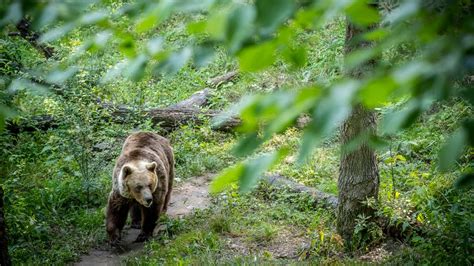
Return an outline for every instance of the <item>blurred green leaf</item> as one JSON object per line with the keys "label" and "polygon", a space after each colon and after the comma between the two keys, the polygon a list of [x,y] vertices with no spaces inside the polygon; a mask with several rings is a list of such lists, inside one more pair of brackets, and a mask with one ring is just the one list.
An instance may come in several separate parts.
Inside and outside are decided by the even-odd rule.
{"label": "blurred green leaf", "polygon": [[264,35],[268,35],[275,31],[277,28],[279,26],[293,14],[295,6],[295,0],[256,0],[255,4],[257,12],[257,17],[256,21],[258,26],[260,27],[259,30],[260,34]]}
{"label": "blurred green leaf", "polygon": [[40,28],[45,26],[56,20],[59,14],[59,5],[56,3],[49,3],[42,11],[41,15],[38,21],[38,27]]}
{"label": "blurred green leaf", "polygon": [[294,68],[300,68],[305,66],[307,62],[307,52],[305,48],[304,47],[290,48],[289,47],[286,49],[284,49],[282,54],[285,61],[289,63]]}
{"label": "blurred green leaf", "polygon": [[467,140],[467,134],[463,128],[459,128],[450,136],[444,145],[439,154],[439,166],[441,171],[447,171],[451,169],[457,160],[461,155],[465,147]]}
{"label": "blurred green leaf", "polygon": [[48,82],[56,84],[62,84],[75,74],[78,70],[76,67],[71,67],[65,70],[56,70],[48,74],[47,78],[46,79]]}
{"label": "blurred green leaf", "polygon": [[182,12],[194,12],[207,9],[208,8],[216,1],[214,0],[174,0],[174,7],[177,11]]}
{"label": "blurred green leaf", "polygon": [[233,153],[237,156],[243,157],[244,156],[250,155],[256,148],[262,144],[264,140],[255,132],[253,132],[246,135],[240,139],[238,143],[233,149]]}
{"label": "blurred green leaf", "polygon": [[421,112],[419,104],[415,101],[410,101],[403,109],[390,112],[384,115],[381,124],[381,131],[383,135],[388,134],[388,135],[393,134],[407,127],[412,124]]}
{"label": "blurred green leaf", "polygon": [[23,90],[27,90],[34,95],[48,95],[50,92],[49,88],[40,84],[32,82],[29,80],[21,78],[19,78],[12,81],[9,86],[8,91],[14,93]]}
{"label": "blurred green leaf", "polygon": [[120,76],[128,64],[128,60],[123,61],[119,62],[116,64],[106,72],[106,74],[102,77],[101,82],[102,83],[107,83],[114,80],[119,76]]}
{"label": "blurred green leaf", "polygon": [[243,163],[239,163],[222,171],[218,176],[214,178],[210,185],[210,192],[213,193],[218,193],[231,187],[233,185],[231,184],[236,184],[239,179],[239,175],[240,177],[242,175],[244,171],[244,167]]}
{"label": "blurred green leaf", "polygon": [[135,57],[136,56],[135,43],[133,36],[127,33],[124,33],[119,35],[120,42],[119,45],[119,51],[129,58]]}
{"label": "blurred green leaf", "polygon": [[155,69],[155,73],[168,74],[174,74],[178,72],[188,61],[191,58],[192,54],[192,50],[188,47],[186,47],[177,52],[172,53],[165,61],[158,64]]}
{"label": "blurred green leaf", "polygon": [[284,148],[279,150],[261,155],[256,158],[248,160],[244,165],[245,165],[244,169],[240,176],[239,189],[243,192],[247,192],[251,190],[257,183],[264,173],[266,171],[279,162],[288,154],[288,149]]}
{"label": "blurred green leaf", "polygon": [[157,4],[153,5],[138,21],[135,26],[135,31],[139,33],[145,32],[155,27],[160,23],[166,19],[171,13],[173,5],[173,1],[169,0],[162,0]]}
{"label": "blurred green leaf", "polygon": [[[299,90],[293,101],[289,105],[284,107],[284,109],[280,110],[280,114],[278,115],[278,119],[273,119],[265,130],[265,138],[268,138],[275,133],[279,133],[288,127],[292,123],[303,113],[313,107],[314,107],[321,93],[320,87],[307,87]],[[291,98],[289,96],[283,95],[281,96],[283,97]]]}
{"label": "blurred green leaf", "polygon": [[153,56],[155,55],[163,49],[163,42],[164,42],[162,37],[157,37],[150,39],[147,43],[147,50],[150,55]]}
{"label": "blurred green leaf", "polygon": [[193,58],[194,64],[198,67],[203,67],[209,64],[212,60],[214,58],[215,52],[214,48],[209,45],[201,45],[196,47],[195,47],[193,51]]}
{"label": "blurred green leaf", "polygon": [[45,43],[53,41],[58,39],[62,37],[68,33],[76,27],[75,23],[71,22],[48,31],[42,35],[40,37],[39,41]]}
{"label": "blurred green leaf", "polygon": [[346,118],[350,114],[352,101],[353,97],[357,90],[359,83],[353,80],[341,83],[335,86],[328,91],[326,95],[322,96],[313,113],[313,118],[306,128],[304,132],[298,158],[298,163],[304,163],[311,153],[315,146],[319,145],[322,139],[333,133],[335,129],[339,127]]}
{"label": "blurred green leaf", "polygon": [[370,81],[365,85],[361,88],[358,95],[366,107],[370,108],[381,107],[385,103],[389,101],[389,97],[394,90],[398,87],[396,82],[392,78],[388,76],[389,77],[383,77],[375,79]]}
{"label": "blurred green leaf", "polygon": [[148,58],[143,54],[138,55],[136,58],[129,62],[129,63],[126,69],[125,67],[124,75],[131,80],[136,82],[140,80],[144,77],[146,65],[148,61]]}
{"label": "blurred green leaf", "polygon": [[368,26],[378,22],[380,20],[380,16],[378,11],[374,8],[370,7],[366,2],[367,1],[353,1],[346,9],[347,14],[352,22],[361,26]]}
{"label": "blurred green leaf", "polygon": [[264,42],[266,43],[259,44],[252,46],[247,47],[240,52],[238,56],[240,68],[243,71],[255,72],[263,69],[271,65],[275,62],[275,46],[273,42]]}
{"label": "blurred green leaf", "polygon": [[225,36],[227,46],[232,54],[236,52],[241,48],[243,42],[252,34],[252,25],[255,18],[256,13],[254,7],[250,5],[239,5],[232,11],[231,11],[228,17],[226,25],[227,26]]}
{"label": "blurred green leaf", "polygon": [[80,19],[80,23],[83,25],[87,25],[96,24],[101,21],[105,20],[107,18],[107,14],[106,11],[102,10],[98,10],[100,11],[89,12],[83,15]]}
{"label": "blurred green leaf", "polygon": [[5,17],[0,20],[0,27],[9,23],[13,24],[17,24],[21,19],[23,14],[22,9],[21,3],[19,2],[13,2],[15,3],[11,3],[8,7]]}
{"label": "blurred green leaf", "polygon": [[394,23],[406,21],[407,18],[413,15],[418,12],[420,5],[420,1],[418,0],[412,0],[408,1],[403,1],[398,7],[393,10],[384,18],[384,22],[387,22],[392,24]]}

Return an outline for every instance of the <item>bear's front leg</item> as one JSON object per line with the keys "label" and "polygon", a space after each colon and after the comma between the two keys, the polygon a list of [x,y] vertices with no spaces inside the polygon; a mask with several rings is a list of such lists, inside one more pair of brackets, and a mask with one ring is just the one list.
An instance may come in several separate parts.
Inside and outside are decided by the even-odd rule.
{"label": "bear's front leg", "polygon": [[136,202],[135,201],[132,205],[131,209],[130,207],[131,224],[131,228],[139,229],[141,228],[142,214],[141,207],[139,206],[141,205]]}
{"label": "bear's front leg", "polygon": [[158,216],[159,218],[159,212],[160,206],[155,201],[151,206],[147,208],[143,206],[141,206],[142,212],[142,230],[135,241],[136,242],[142,242],[146,241],[153,236],[153,232],[155,227],[156,227]]}
{"label": "bear's front leg", "polygon": [[112,192],[109,196],[107,208],[106,219],[106,229],[108,234],[109,242],[113,247],[119,244],[121,239],[121,232],[125,224],[127,216],[129,209],[129,200],[121,196],[118,193]]}

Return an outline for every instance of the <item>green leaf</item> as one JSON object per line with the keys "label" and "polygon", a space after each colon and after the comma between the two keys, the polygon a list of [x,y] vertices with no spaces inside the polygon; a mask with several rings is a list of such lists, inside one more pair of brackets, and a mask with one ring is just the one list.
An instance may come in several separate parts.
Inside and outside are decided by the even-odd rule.
{"label": "green leaf", "polygon": [[206,21],[199,21],[195,22],[192,22],[188,24],[186,29],[189,34],[200,34],[205,32],[206,31],[207,23]]}
{"label": "green leaf", "polygon": [[214,0],[174,0],[174,9],[175,9],[180,12],[194,12],[207,9],[208,8],[216,1]]}
{"label": "green leaf", "polygon": [[420,10],[420,1],[418,0],[411,0],[409,1],[403,1],[397,8],[393,10],[384,18],[384,22],[387,22],[392,24],[404,21],[409,17],[410,17],[415,14]]}
{"label": "green leaf", "polygon": [[171,13],[174,4],[172,0],[162,0],[158,4],[154,5],[140,18],[135,26],[135,32],[141,33],[149,30],[155,27],[160,23],[166,19]]}
{"label": "green leaf", "polygon": [[75,28],[75,24],[73,23],[69,23],[62,26],[57,27],[51,30],[40,36],[39,41],[43,43],[45,43],[53,41],[58,39],[62,37],[69,32]]}
{"label": "green leaf", "polygon": [[362,64],[368,61],[373,58],[378,54],[377,50],[371,47],[372,48],[363,49],[359,49],[352,52],[347,56],[345,57],[344,61],[344,65],[348,70],[353,69],[358,67]]}
{"label": "green leaf", "polygon": [[210,192],[213,193],[218,193],[227,189],[231,187],[233,183],[235,185],[244,171],[244,167],[243,163],[239,163],[222,171],[216,178],[214,178],[210,185]]}
{"label": "green leaf", "polygon": [[134,57],[136,56],[135,43],[134,37],[127,33],[124,33],[119,36],[120,40],[119,47],[119,51],[123,53],[126,56],[130,58]]}
{"label": "green leaf", "polygon": [[298,90],[296,97],[287,96],[286,94],[281,97],[294,98],[294,100],[277,114],[277,118],[272,120],[268,126],[265,130],[265,138],[270,138],[272,134],[281,132],[289,126],[293,122],[304,112],[315,106],[316,102],[320,95],[321,91],[319,87],[308,87]]}
{"label": "green leaf", "polygon": [[241,47],[243,42],[251,35],[253,30],[252,25],[255,18],[255,10],[253,6],[247,5],[239,5],[229,14],[226,25],[227,26],[225,36],[227,46],[230,52],[233,53],[237,52]]}
{"label": "green leaf", "polygon": [[241,157],[249,155],[260,145],[262,144],[264,140],[260,137],[259,137],[257,133],[253,132],[251,133],[246,135],[239,140],[238,144],[234,147],[233,152],[235,155]]}
{"label": "green leaf", "polygon": [[198,67],[203,67],[209,64],[213,60],[215,53],[215,51],[213,47],[209,45],[202,45],[194,48],[193,52],[193,58],[194,64]]}
{"label": "green leaf", "polygon": [[22,9],[21,2],[17,1],[15,1],[15,2],[9,5],[8,8],[8,9],[4,18],[0,20],[0,24],[1,26],[5,25],[9,23],[13,24],[17,24],[21,19],[23,14]]}
{"label": "green leaf", "polygon": [[400,110],[390,112],[384,115],[381,124],[381,129],[382,135],[388,134],[388,135],[397,133],[398,131],[407,127],[411,125],[416,119],[420,113],[420,107],[418,103],[414,100],[407,104]]}
{"label": "green leaf", "polygon": [[140,55],[131,61],[129,63],[127,67],[126,69],[125,67],[124,75],[131,80],[135,82],[136,82],[140,80],[144,77],[146,65],[148,61],[148,59],[145,54],[140,54]]}
{"label": "green leaf", "polygon": [[258,157],[250,160],[245,163],[245,167],[243,172],[240,177],[239,184],[239,188],[241,192],[247,192],[254,188],[258,181],[264,173],[264,172],[270,168],[283,158],[287,153],[286,149],[282,149],[282,150],[265,154]]}
{"label": "green leaf", "polygon": [[307,62],[307,52],[305,48],[303,47],[298,47],[296,48],[288,48],[284,50],[282,55],[286,62],[290,63],[293,68],[300,68],[305,66]]}
{"label": "green leaf", "polygon": [[94,43],[98,48],[102,48],[106,45],[108,40],[113,36],[113,34],[110,30],[106,30],[98,33],[96,35],[94,39]]}
{"label": "green leaf", "polygon": [[255,4],[257,11],[257,18],[256,22],[259,27],[259,33],[263,35],[268,35],[272,33],[284,22],[293,14],[295,7],[295,0],[256,0]]}
{"label": "green leaf", "polygon": [[10,92],[15,92],[23,90],[27,90],[34,95],[48,95],[50,92],[49,88],[40,84],[32,82],[31,81],[26,79],[19,78],[14,80],[10,83],[8,90]]}
{"label": "green leaf", "polygon": [[387,102],[389,101],[389,97],[393,91],[398,87],[396,83],[389,75],[384,77],[378,78],[370,81],[360,89],[358,96],[365,106],[369,108],[381,107]]}
{"label": "green leaf", "polygon": [[150,39],[147,43],[147,50],[150,55],[153,56],[155,55],[162,50],[163,46],[163,38],[161,37],[157,37]]}
{"label": "green leaf", "polygon": [[474,187],[474,173],[472,172],[468,173],[465,173],[460,176],[456,181],[455,183],[455,187],[459,189],[466,188],[470,188]]}
{"label": "green leaf", "polygon": [[46,79],[48,82],[56,84],[62,84],[75,74],[78,70],[76,67],[71,67],[65,70],[56,70],[48,74],[47,78]]}
{"label": "green leaf", "polygon": [[107,14],[105,11],[101,10],[97,11],[91,12],[89,12],[84,15],[80,18],[80,23],[83,25],[87,25],[96,24],[101,21],[103,21],[107,18]]}
{"label": "green leaf", "polygon": [[365,2],[367,1],[354,1],[346,8],[346,12],[352,22],[361,26],[368,26],[378,22],[380,19],[380,15],[378,11],[374,8],[370,6]]}
{"label": "green leaf", "polygon": [[350,113],[353,99],[359,85],[357,81],[352,80],[336,85],[329,90],[327,94],[321,98],[313,113],[313,120],[308,125],[304,132],[298,158],[298,163],[304,163],[307,159],[315,147],[321,143],[321,139],[333,133],[342,123],[346,119]]}
{"label": "green leaf", "polygon": [[38,27],[41,28],[49,24],[54,21],[58,17],[59,13],[59,10],[62,6],[57,3],[49,3],[42,11],[41,15],[38,21]]}
{"label": "green leaf", "polygon": [[[225,40],[226,38],[227,33],[230,14],[228,11],[224,10],[220,12],[216,12],[210,15],[209,19],[206,22],[205,28],[205,32],[209,34],[211,38],[215,39],[216,40]],[[197,24],[194,28],[195,31],[198,26]]]}
{"label": "green leaf", "polygon": [[128,60],[123,61],[119,62],[109,69],[103,77],[102,76],[101,83],[107,83],[114,80],[119,76],[120,76],[128,64]]}
{"label": "green leaf", "polygon": [[171,74],[171,75],[176,73],[184,66],[185,66],[188,61],[191,58],[192,54],[192,50],[188,47],[186,47],[181,50],[177,52],[173,53],[163,62],[157,65],[155,69],[155,73],[167,74]]}
{"label": "green leaf", "polygon": [[461,155],[466,145],[467,139],[467,134],[463,128],[459,128],[451,135],[444,145],[439,154],[439,165],[441,171],[447,171],[451,169],[457,160]]}
{"label": "green leaf", "polygon": [[258,44],[244,49],[240,52],[238,56],[240,68],[242,71],[255,72],[263,69],[271,65],[275,62],[275,46],[273,42],[266,42],[264,43]]}

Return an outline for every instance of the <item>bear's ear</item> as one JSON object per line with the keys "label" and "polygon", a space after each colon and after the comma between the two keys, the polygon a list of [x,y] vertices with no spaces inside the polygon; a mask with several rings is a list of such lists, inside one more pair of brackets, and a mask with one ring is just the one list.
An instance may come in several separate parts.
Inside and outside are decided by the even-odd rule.
{"label": "bear's ear", "polygon": [[123,166],[122,169],[122,177],[124,178],[131,174],[132,173],[132,169],[131,167],[126,165],[127,166]]}
{"label": "bear's ear", "polygon": [[156,166],[157,168],[157,163],[155,162],[151,162],[153,163],[148,163],[146,166],[146,168],[150,171],[155,172]]}

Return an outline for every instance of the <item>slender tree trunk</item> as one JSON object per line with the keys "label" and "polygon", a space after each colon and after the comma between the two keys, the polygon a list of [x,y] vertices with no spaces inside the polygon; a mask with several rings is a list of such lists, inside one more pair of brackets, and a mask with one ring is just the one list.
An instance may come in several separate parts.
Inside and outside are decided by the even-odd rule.
{"label": "slender tree trunk", "polygon": [[8,266],[11,265],[11,262],[8,251],[8,244],[6,230],[6,224],[4,216],[4,203],[3,198],[4,192],[3,194],[3,189],[0,185],[0,265],[4,266]]}
{"label": "slender tree trunk", "polygon": [[[378,199],[379,177],[376,154],[369,146],[366,139],[359,142],[357,148],[349,150],[345,149],[346,145],[362,134],[375,134],[376,130],[376,114],[372,111],[367,109],[360,104],[356,104],[353,109],[351,114],[341,127],[341,138],[342,150],[340,164],[338,184],[339,193],[338,198],[337,223],[337,228],[338,232],[346,242],[347,247],[351,247],[352,238],[358,215],[373,216],[374,210],[362,202],[370,198]],[[354,24],[348,22],[346,30],[345,55],[349,54],[352,50],[372,45],[370,42],[355,42],[357,36],[368,29],[358,29]],[[373,68],[376,61],[372,60],[356,69],[348,70],[346,74],[350,77],[358,79],[365,75]]]}

